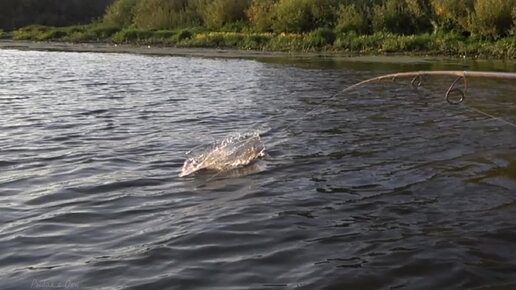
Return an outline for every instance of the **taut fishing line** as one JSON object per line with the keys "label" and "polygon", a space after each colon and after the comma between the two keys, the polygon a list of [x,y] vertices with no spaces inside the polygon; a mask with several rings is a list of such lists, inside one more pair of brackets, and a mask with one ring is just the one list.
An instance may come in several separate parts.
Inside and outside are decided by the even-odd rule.
{"label": "taut fishing line", "polygon": [[[216,177],[222,172],[244,166],[252,163],[258,159],[264,156],[265,148],[258,131],[249,132],[249,130],[241,134],[234,134],[205,146],[198,146],[186,153],[187,157],[179,176],[187,176],[198,171],[203,169],[214,170],[219,172],[209,179],[209,181]],[[346,92],[350,91],[370,83],[385,80],[390,80],[394,81],[403,78],[412,78],[410,84],[416,90],[423,86],[423,79],[428,76],[452,76],[456,78],[450,85],[445,93],[445,101],[452,105],[462,105],[472,111],[501,122],[516,128],[516,124],[507,120],[493,115],[474,107],[463,104],[467,96],[468,83],[467,78],[482,78],[505,79],[516,80],[516,73],[491,72],[471,71],[418,71],[416,72],[404,72],[384,75],[362,81],[352,85],[327,98],[305,113],[305,116],[313,113],[323,105]],[[283,130],[287,130],[302,121],[301,117],[286,126]]]}

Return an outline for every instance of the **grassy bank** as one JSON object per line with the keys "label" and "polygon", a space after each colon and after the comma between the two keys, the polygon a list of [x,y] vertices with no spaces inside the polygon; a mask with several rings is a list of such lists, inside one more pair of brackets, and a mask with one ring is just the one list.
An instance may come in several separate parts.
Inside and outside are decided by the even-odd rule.
{"label": "grassy bank", "polygon": [[312,0],[113,0],[102,17],[87,25],[63,27],[31,26],[0,34],[0,38],[19,40],[56,41],[77,43],[88,42],[178,47],[187,48],[222,48],[268,51],[317,52],[353,54],[422,54],[516,59],[516,0]]}
{"label": "grassy bank", "polygon": [[317,29],[311,32],[303,33],[216,32],[200,28],[164,30],[122,29],[113,26],[99,25],[86,25],[57,28],[42,26],[30,26],[9,32],[0,32],[0,39],[67,42],[77,43],[90,42],[179,47],[224,48],[252,50],[310,52],[319,52],[361,54],[383,54],[387,53],[402,54],[421,54],[516,59],[516,37],[507,37],[496,40],[488,40],[471,36],[467,37],[454,33],[425,33],[414,35],[401,35],[385,32],[363,35],[358,35],[354,32],[338,33],[328,29]]}

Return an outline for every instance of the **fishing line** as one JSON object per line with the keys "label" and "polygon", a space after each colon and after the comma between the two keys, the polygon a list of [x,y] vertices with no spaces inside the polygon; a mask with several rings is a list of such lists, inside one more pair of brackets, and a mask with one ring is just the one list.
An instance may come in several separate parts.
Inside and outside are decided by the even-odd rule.
{"label": "fishing line", "polygon": [[[283,130],[287,130],[302,121],[303,117],[314,113],[325,104],[339,96],[345,93],[367,84],[384,80],[390,80],[394,82],[399,79],[404,78],[412,78],[410,84],[416,90],[423,86],[423,80],[429,76],[452,76],[456,77],[445,92],[445,98],[446,102],[452,105],[458,105],[462,104],[465,108],[494,120],[496,120],[512,127],[516,128],[516,124],[512,122],[486,112],[475,107],[464,104],[467,95],[468,83],[467,78],[484,78],[503,79],[516,80],[516,73],[493,72],[475,71],[416,71],[414,72],[405,72],[388,74],[372,78],[353,84],[323,100],[296,120],[288,124]],[[257,128],[258,122],[247,128],[247,132],[252,128]],[[220,175],[220,172],[208,179],[208,182]],[[273,119],[271,115],[266,121],[260,123],[265,124]]]}
{"label": "fishing line", "polygon": [[[458,76],[449,87],[445,94],[445,100],[452,105],[457,105],[461,104],[469,110],[506,124],[515,128],[516,128],[516,124],[497,116],[488,113],[472,106],[463,103],[466,97],[467,91],[467,76],[474,77],[486,77],[491,78],[512,79],[516,79],[516,73],[479,72],[462,71],[462,73],[455,71],[456,72],[451,71],[447,72],[438,71],[436,72],[417,72],[410,83],[416,89],[422,86],[422,80],[424,75],[434,74],[441,75],[458,75]],[[463,89],[456,86],[461,80],[463,83]],[[453,99],[453,94],[459,94],[459,99]]]}
{"label": "fishing line", "polygon": [[[466,98],[468,86],[467,78],[486,78],[509,79],[516,79],[516,73],[491,72],[473,71],[417,71],[415,72],[408,72],[389,74],[372,78],[353,84],[323,100],[309,111],[304,113],[301,117],[286,126],[283,130],[287,130],[302,121],[304,116],[311,115],[328,102],[345,93],[370,83],[386,80],[396,82],[398,79],[412,77],[410,84],[416,90],[423,87],[423,80],[428,76],[455,76],[456,78],[449,86],[445,93],[445,101],[451,105],[457,105],[461,104],[467,109],[516,128],[516,124],[500,117],[495,116],[472,106],[463,103]],[[462,89],[460,86],[462,83]]]}
{"label": "fishing line", "polygon": [[506,124],[515,128],[516,128],[516,124],[504,119],[493,115],[483,111],[477,108],[463,104],[465,105],[463,106],[472,111],[483,115],[490,118]]}

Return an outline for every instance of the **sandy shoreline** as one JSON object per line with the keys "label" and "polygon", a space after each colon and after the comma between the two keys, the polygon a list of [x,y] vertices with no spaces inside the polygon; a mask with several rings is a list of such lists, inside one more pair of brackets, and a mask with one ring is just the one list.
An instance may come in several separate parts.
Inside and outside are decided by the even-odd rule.
{"label": "sandy shoreline", "polygon": [[[4,39],[0,39],[0,49],[9,49],[39,51],[83,52],[104,53],[122,53],[148,55],[217,58],[252,59],[258,60],[280,58],[299,59],[312,60],[317,59],[322,60],[326,59],[334,61],[354,62],[411,64],[434,63],[439,62],[466,63],[491,63],[495,62],[503,64],[502,70],[513,70],[513,66],[516,65],[516,60],[510,60],[456,57],[450,56],[440,56],[412,53],[414,54],[382,54],[378,55],[370,54],[363,54],[365,55],[325,52],[296,52],[266,51],[212,48],[184,48],[160,46],[149,46],[126,44],[120,45],[116,45],[109,43],[78,43],[56,42],[41,42]],[[506,68],[507,64],[510,69]]]}
{"label": "sandy shoreline", "polygon": [[116,53],[126,53],[152,55],[185,56],[210,57],[235,58],[254,58],[277,57],[284,57],[288,56],[295,57],[348,57],[343,55],[338,56],[325,53],[295,53],[267,51],[244,50],[230,49],[204,48],[183,48],[155,46],[140,46],[128,44],[121,45],[117,45],[105,43],[77,43],[55,42],[40,42],[28,41],[6,40],[0,40],[0,49],[12,49],[25,50],[48,51],[83,52]]}
{"label": "sandy shoreline", "polygon": [[0,40],[0,49],[13,49],[22,50],[45,51],[82,52],[111,53],[123,53],[149,55],[166,56],[200,57],[215,58],[234,58],[249,59],[280,58],[311,59],[315,58],[352,61],[381,62],[410,63],[432,62],[437,60],[450,59],[450,57],[443,57],[423,55],[401,55],[397,54],[389,55],[364,55],[324,52],[292,52],[270,51],[243,50],[233,49],[203,48],[184,48],[157,46],[140,46],[128,44],[120,45],[116,45],[108,43],[77,43],[55,42],[43,42],[10,40]]}

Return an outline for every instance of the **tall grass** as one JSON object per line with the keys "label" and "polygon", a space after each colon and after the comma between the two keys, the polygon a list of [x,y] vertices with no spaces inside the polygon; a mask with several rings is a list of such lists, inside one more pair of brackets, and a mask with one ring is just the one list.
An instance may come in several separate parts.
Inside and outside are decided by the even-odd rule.
{"label": "tall grass", "polygon": [[474,13],[471,18],[470,23],[471,31],[484,37],[495,38],[503,37],[508,35],[512,25],[513,25],[512,12],[515,7],[516,0],[476,0],[474,4]]}
{"label": "tall grass", "polygon": [[454,32],[466,35],[474,34],[494,39],[516,33],[516,0],[370,0],[366,1],[358,0],[115,0],[107,10],[103,20],[107,25],[125,28],[148,29],[173,29],[198,26],[220,31],[243,31],[287,33],[296,33],[307,32],[320,28],[326,28],[341,32],[355,32],[359,34],[372,34],[380,32],[387,32],[404,35],[427,33]]}
{"label": "tall grass", "polygon": [[251,25],[256,31],[261,32],[272,32],[272,27],[274,22],[272,14],[275,8],[275,4],[277,3],[277,0],[253,0],[250,6],[246,12]]}
{"label": "tall grass", "polygon": [[52,27],[37,25],[31,25],[12,32],[12,39],[19,40],[55,41],[87,42],[92,41],[103,41],[110,40],[113,35],[120,29],[120,28],[101,25],[87,25],[81,26],[59,27]]}
{"label": "tall grass", "polygon": [[469,27],[468,18],[473,10],[473,0],[430,0],[430,4],[432,11],[432,17],[431,21],[434,27],[434,31],[439,32],[459,32],[457,33],[469,32]]}
{"label": "tall grass", "polygon": [[106,12],[103,18],[104,23],[114,26],[119,27],[127,27],[131,25],[133,21],[134,11],[138,0],[117,0],[106,9]]}
{"label": "tall grass", "polygon": [[123,44],[152,45],[161,45],[183,47],[229,48],[240,49],[270,50],[281,51],[302,51],[309,52],[314,51],[378,54],[393,53],[399,54],[412,53],[448,55],[477,57],[478,56],[502,58],[516,58],[516,36],[510,36],[496,40],[477,37],[466,37],[459,33],[427,33],[412,35],[402,35],[389,32],[378,32],[371,34],[358,34],[354,31],[346,32],[339,32],[326,28],[320,28],[304,33],[238,32],[221,32],[209,31],[201,27],[185,29],[163,30],[128,28],[120,30],[116,27],[97,25],[77,26],[60,28],[40,26],[31,26],[16,30],[9,35],[14,39],[21,39],[43,41],[94,42],[109,42]]}
{"label": "tall grass", "polygon": [[268,50],[299,51],[333,51],[359,53],[431,53],[474,56],[478,55],[516,58],[516,0],[371,0],[367,1],[349,0],[115,0],[107,10],[103,20],[93,24],[58,28],[34,25],[26,27],[7,33],[0,33],[0,37],[43,41],[102,42],[141,44],[154,44],[184,47],[215,47]]}
{"label": "tall grass", "polygon": [[338,16],[336,24],[336,30],[340,32],[350,32],[352,31],[358,33],[365,34],[370,31],[369,24],[369,20],[367,14],[359,9],[357,5],[353,4],[348,5],[341,5],[338,12]]}
{"label": "tall grass", "polygon": [[415,0],[387,0],[381,4],[375,5],[372,11],[372,27],[374,32],[384,31],[401,34],[412,34],[420,32],[427,32],[431,30],[431,24],[426,6]]}
{"label": "tall grass", "polygon": [[212,0],[204,6],[201,12],[202,18],[204,23],[206,27],[213,29],[219,29],[231,23],[247,21],[247,17],[246,12],[250,4],[250,0]]}

